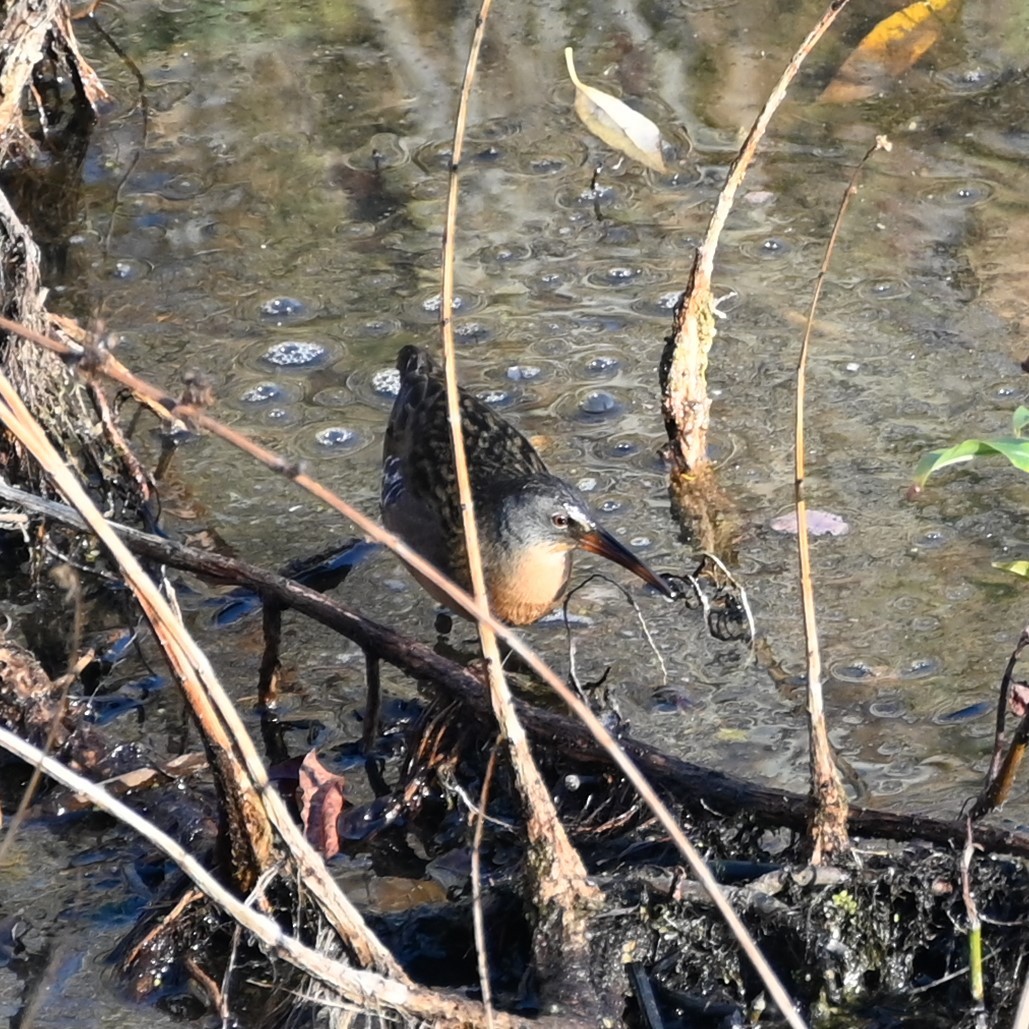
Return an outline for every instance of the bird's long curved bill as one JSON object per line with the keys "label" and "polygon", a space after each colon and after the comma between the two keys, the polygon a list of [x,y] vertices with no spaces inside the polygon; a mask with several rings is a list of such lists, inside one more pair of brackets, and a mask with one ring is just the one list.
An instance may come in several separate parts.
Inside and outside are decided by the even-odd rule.
{"label": "bird's long curved bill", "polygon": [[597,526],[579,538],[579,546],[583,549],[595,553],[624,567],[658,590],[666,597],[674,599],[678,596],[671,586],[654,572],[646,563],[605,529]]}

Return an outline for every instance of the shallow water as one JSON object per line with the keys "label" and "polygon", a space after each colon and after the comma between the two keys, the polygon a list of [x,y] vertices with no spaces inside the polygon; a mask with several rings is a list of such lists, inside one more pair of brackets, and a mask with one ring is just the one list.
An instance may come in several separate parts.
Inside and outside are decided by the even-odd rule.
{"label": "shallow water", "polygon": [[[738,571],[775,660],[799,673],[802,657],[793,542],[767,526],[790,505],[793,378],[801,327],[825,240],[851,169],[878,131],[890,134],[894,151],[874,157],[848,215],[819,310],[809,380],[809,502],[846,518],[850,534],[814,542],[815,575],[833,738],[872,799],[950,812],[981,775],[991,718],[945,719],[992,694],[1020,620],[1018,585],[988,563],[1016,553],[1024,536],[1023,483],[1010,469],[989,463],[936,480],[917,503],[903,499],[913,466],[924,450],[977,433],[1001,432],[1021,395],[1016,246],[1024,211],[1021,137],[1009,127],[1025,86],[1012,74],[1014,12],[1000,4],[989,14],[969,12],[927,61],[884,98],[851,108],[814,103],[836,60],[867,26],[855,10],[812,61],[772,130],[723,238],[715,278],[731,299],[711,360],[714,457],[742,524]],[[199,11],[141,4],[119,11],[112,24],[147,75],[151,116],[146,150],[138,154],[141,119],[125,69],[93,50],[116,99],[89,155],[82,224],[61,303],[122,333],[121,358],[171,387],[183,369],[201,368],[219,390],[218,413],[307,467],[368,513],[377,510],[379,444],[390,401],[382,376],[404,342],[435,343],[439,243],[452,112],[470,25],[447,7],[231,4]],[[460,210],[457,325],[463,378],[536,438],[553,470],[588,489],[607,523],[663,570],[689,566],[665,501],[656,367],[674,293],[681,289],[727,159],[818,4],[777,17],[761,3],[605,12],[550,7],[527,18],[499,8],[491,22],[469,132]],[[649,598],[642,603],[674,686],[690,701],[667,713],[648,696],[663,677],[613,588],[591,587],[571,605],[596,621],[577,644],[584,677],[610,663],[634,731],[700,760],[799,787],[805,771],[802,713],[737,646],[709,642],[698,621]],[[348,529],[281,481],[207,440],[183,449],[167,504],[210,526],[243,555],[274,565]],[[576,122],[560,52],[573,42],[584,80],[635,101],[680,148],[665,177],[618,159]],[[347,582],[347,598],[370,614],[429,637],[432,606],[388,556]],[[535,628],[529,635],[563,667],[563,634]],[[602,644],[612,631],[627,637],[614,654]],[[332,666],[341,644],[326,641],[323,659]]]}
{"label": "shallow water", "polygon": [[[829,229],[852,169],[878,133],[888,133],[894,150],[873,158],[844,224],[816,321],[808,388],[808,502],[845,518],[850,533],[812,542],[831,736],[868,802],[949,816],[978,785],[989,757],[992,713],[961,713],[992,698],[1024,617],[1023,589],[989,562],[1026,555],[1025,480],[997,461],[945,474],[912,503],[904,495],[921,453],[975,434],[1003,434],[1024,392],[1026,177],[1025,78],[1017,73],[1029,32],[1015,2],[968,7],[928,59],[883,98],[839,109],[815,102],[834,67],[880,13],[855,5],[812,58],[773,126],[730,220],[715,267],[718,290],[733,295],[711,356],[712,451],[741,525],[736,573],[746,586],[760,634],[788,677],[804,667],[794,542],[768,526],[791,505],[793,379],[804,318]],[[473,20],[470,6],[380,3],[131,3],[100,14],[145,73],[150,114],[146,147],[133,77],[85,26],[80,35],[114,97],[87,157],[80,221],[52,305],[119,333],[121,360],[173,390],[183,370],[201,368],[219,391],[216,414],[298,461],[370,515],[377,511],[379,447],[389,407],[381,376],[405,342],[434,345],[439,250],[453,112]],[[693,567],[667,509],[656,369],[675,294],[681,290],[727,164],[773,82],[823,5],[717,4],[547,5],[497,7],[491,17],[470,125],[459,214],[456,321],[463,383],[489,397],[535,439],[552,469],[590,492],[604,521],[663,571]],[[637,592],[673,696],[632,614],[613,586],[591,583],[570,605],[593,625],[576,631],[578,674],[591,680],[610,664],[609,690],[635,734],[699,762],[802,790],[807,766],[802,700],[738,645],[710,641],[697,617]],[[211,530],[242,556],[274,567],[351,530],[285,482],[207,438],[182,448],[164,497],[172,528]],[[353,734],[364,678],[359,652],[345,642],[289,619],[286,660],[296,662],[293,706]],[[580,78],[638,104],[679,148],[666,176],[618,159],[577,122],[560,51],[573,44]],[[433,605],[390,557],[380,556],[345,583],[343,596],[371,616],[432,640]],[[258,619],[202,638],[243,703],[252,696],[261,643]],[[568,663],[563,631],[535,626],[526,633],[563,671]],[[1022,788],[1005,813],[1021,821],[1029,811]],[[580,558],[578,571],[601,570],[629,586],[627,575]],[[386,688],[405,695],[412,687],[397,676]]]}

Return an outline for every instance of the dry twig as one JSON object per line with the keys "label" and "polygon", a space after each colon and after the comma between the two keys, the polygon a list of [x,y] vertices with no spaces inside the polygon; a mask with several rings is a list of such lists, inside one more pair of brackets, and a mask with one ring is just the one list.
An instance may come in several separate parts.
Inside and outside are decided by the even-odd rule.
{"label": "dry twig", "polygon": [[836,765],[825,721],[821,658],[817,628],[812,578],[805,491],[805,426],[806,374],[815,315],[837,238],[851,197],[856,193],[858,177],[873,154],[881,149],[890,150],[889,140],[879,135],[854,170],[840,203],[816,279],[798,360],[796,380],[795,443],[795,502],[797,521],[797,536],[803,618],[806,644],[808,719],[812,794],[815,800],[812,824],[812,863],[817,865],[830,855],[850,849],[847,831],[848,801]]}
{"label": "dry twig", "polygon": [[[524,808],[530,852],[529,869],[538,921],[534,933],[534,951],[544,1004],[557,1002],[568,1009],[599,1016],[597,990],[585,977],[589,964],[588,921],[602,903],[602,893],[589,881],[583,864],[560,821],[552,799],[533,758],[525,731],[516,715],[495,634],[488,624],[477,622],[494,712],[508,746]],[[481,608],[488,606],[460,409],[452,313],[460,161],[463,149],[468,109],[478,57],[492,0],[482,0],[463,80],[455,126],[443,244],[440,322],[445,362],[448,412],[473,597]]]}

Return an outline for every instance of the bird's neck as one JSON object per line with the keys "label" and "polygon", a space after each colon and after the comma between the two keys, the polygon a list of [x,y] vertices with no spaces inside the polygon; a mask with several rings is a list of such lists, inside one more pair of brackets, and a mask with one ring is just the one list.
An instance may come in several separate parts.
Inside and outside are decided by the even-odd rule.
{"label": "bird's neck", "polygon": [[521,625],[536,621],[552,610],[563,596],[571,572],[571,551],[540,545],[513,551],[494,550],[484,556],[484,571],[491,607],[496,615],[510,624]]}

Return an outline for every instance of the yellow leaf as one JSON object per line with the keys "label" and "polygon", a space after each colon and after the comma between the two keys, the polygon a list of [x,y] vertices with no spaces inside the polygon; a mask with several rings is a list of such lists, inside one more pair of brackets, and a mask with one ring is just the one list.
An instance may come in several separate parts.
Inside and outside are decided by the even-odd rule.
{"label": "yellow leaf", "polygon": [[725,727],[718,730],[717,735],[718,742],[737,743],[741,743],[746,742],[748,735],[743,729]]}
{"label": "yellow leaf", "polygon": [[845,103],[863,100],[883,90],[910,69],[942,36],[946,19],[953,17],[962,0],[917,0],[901,10],[879,22],[850,55],[821,95],[821,101],[829,103]]}
{"label": "yellow leaf", "polygon": [[1024,578],[1029,578],[1029,560],[1022,560],[1008,562],[993,562],[992,566],[999,569],[1007,571]]}
{"label": "yellow leaf", "polygon": [[572,50],[569,46],[564,51],[568,73],[576,89],[575,112],[588,130],[608,145],[656,171],[663,173],[667,170],[664,162],[660,130],[653,122],[615,97],[581,82],[574,67]]}

